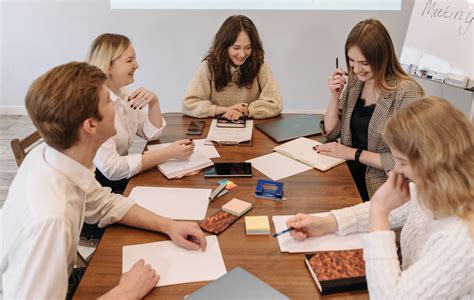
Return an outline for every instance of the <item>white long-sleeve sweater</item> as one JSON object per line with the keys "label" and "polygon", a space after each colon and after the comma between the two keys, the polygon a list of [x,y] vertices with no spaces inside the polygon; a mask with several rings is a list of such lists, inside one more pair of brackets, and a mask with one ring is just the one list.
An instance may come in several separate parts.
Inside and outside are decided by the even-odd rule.
{"label": "white long-sleeve sweater", "polygon": [[[454,217],[435,219],[430,211],[422,206],[417,199],[415,186],[410,184],[411,200],[401,207],[393,211],[390,216],[390,223],[392,228],[403,226],[400,240],[403,262],[401,267],[398,259],[394,231],[382,231],[372,232],[366,235],[363,240],[364,248],[364,255],[369,294],[372,299],[474,299],[474,239],[470,233],[468,224],[462,218]],[[350,233],[367,231],[368,227],[370,201],[351,207],[332,211],[338,223],[338,234],[344,235]]]}

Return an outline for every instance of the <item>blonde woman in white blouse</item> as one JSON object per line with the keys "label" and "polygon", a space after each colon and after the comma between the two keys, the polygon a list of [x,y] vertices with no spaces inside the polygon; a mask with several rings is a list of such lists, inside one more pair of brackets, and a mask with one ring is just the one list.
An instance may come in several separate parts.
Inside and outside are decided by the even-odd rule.
{"label": "blonde woman in white blouse", "polygon": [[[331,211],[330,215],[323,218],[300,214],[288,220],[287,225],[296,229],[290,234],[297,239],[333,232],[343,235],[363,231],[369,232],[363,239],[364,255],[369,293],[372,299],[474,299],[474,127],[464,114],[442,99],[434,97],[424,97],[402,108],[387,121],[382,134],[390,147],[395,160],[395,170],[390,173],[387,181],[375,193],[370,201],[352,207]],[[401,265],[398,259],[394,232],[389,229],[403,226],[400,241],[403,261]]]}
{"label": "blonde woman in white blouse", "polygon": [[[152,92],[145,88],[141,87],[130,93],[125,87],[134,82],[134,75],[139,66],[137,62],[135,50],[127,36],[116,34],[105,33],[97,37],[92,43],[87,58],[87,62],[100,68],[108,77],[106,84],[115,107],[115,125],[117,132],[115,136],[108,140],[100,147],[94,160],[97,169],[96,178],[102,185],[111,187],[114,192],[122,193],[125,188],[129,178],[140,172],[151,168],[171,158],[184,160],[193,153],[194,145],[190,140],[178,140],[166,148],[141,154],[128,155],[129,149],[136,134],[149,141],[158,140],[167,122],[162,118],[158,97]],[[142,110],[148,105],[148,114]]]}

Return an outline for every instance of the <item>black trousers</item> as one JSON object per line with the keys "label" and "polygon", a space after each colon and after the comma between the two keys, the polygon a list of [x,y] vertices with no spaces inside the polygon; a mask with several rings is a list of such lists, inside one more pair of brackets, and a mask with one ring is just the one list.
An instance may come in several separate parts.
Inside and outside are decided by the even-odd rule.
{"label": "black trousers", "polygon": [[365,202],[370,200],[368,193],[365,179],[366,165],[353,161],[348,161],[346,162],[351,174],[356,185],[359,193],[364,203]]}
{"label": "black trousers", "polygon": [[111,188],[113,193],[119,194],[123,194],[124,191],[128,183],[129,179],[123,179],[115,181],[110,180],[106,177],[97,169],[96,168],[95,175],[96,179],[102,186]]}
{"label": "black trousers", "polygon": [[85,272],[86,268],[85,267],[82,267],[78,268],[74,268],[69,278],[68,284],[68,288],[66,296],[66,300],[72,299],[77,288]]}
{"label": "black trousers", "polygon": [[[122,194],[127,186],[129,179],[123,179],[115,181],[108,180],[97,168],[95,174],[96,179],[102,186],[111,188],[113,193]],[[88,239],[100,239],[105,231],[105,228],[99,228],[97,224],[90,224],[84,223],[81,233],[81,237]]]}

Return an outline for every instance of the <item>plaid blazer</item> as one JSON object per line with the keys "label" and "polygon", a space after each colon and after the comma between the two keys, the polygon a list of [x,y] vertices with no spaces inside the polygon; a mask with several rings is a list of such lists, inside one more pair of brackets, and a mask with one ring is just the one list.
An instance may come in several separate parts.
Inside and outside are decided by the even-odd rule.
{"label": "plaid blazer", "polygon": [[[405,80],[397,78],[388,78],[387,83],[391,86],[399,85],[398,89],[382,95],[378,98],[374,111],[369,123],[368,130],[368,151],[380,153],[383,170],[367,166],[365,179],[369,197],[371,197],[380,186],[386,181],[388,172],[393,169],[394,165],[393,157],[388,146],[381,136],[381,134],[385,120],[390,116],[398,109],[416,99],[424,94],[423,89],[413,80]],[[342,94],[339,103],[339,109],[340,121],[335,129],[326,135],[328,141],[334,140],[339,137],[341,138],[341,143],[352,148],[352,140],[350,126],[350,122],[355,105],[359,98],[364,83],[356,78],[352,78],[347,85]]]}

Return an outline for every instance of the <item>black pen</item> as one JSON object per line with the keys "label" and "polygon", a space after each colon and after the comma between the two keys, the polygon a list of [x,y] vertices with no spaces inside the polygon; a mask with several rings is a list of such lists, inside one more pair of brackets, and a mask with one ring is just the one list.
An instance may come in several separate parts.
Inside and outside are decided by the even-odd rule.
{"label": "black pen", "polygon": [[[339,69],[338,57],[336,57],[336,69]],[[344,75],[348,76],[347,75],[349,74],[345,71],[344,70]]]}
{"label": "black pen", "polygon": [[291,231],[296,229],[292,227],[290,227],[286,229],[277,233],[273,234],[273,238],[279,237],[278,236]]}

